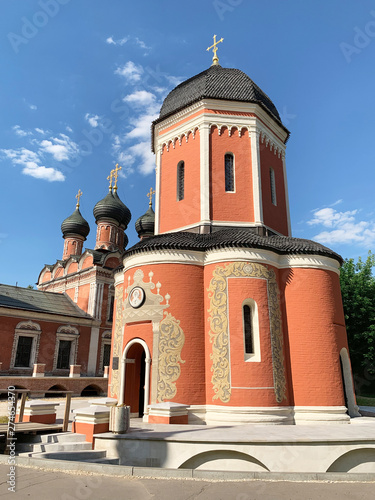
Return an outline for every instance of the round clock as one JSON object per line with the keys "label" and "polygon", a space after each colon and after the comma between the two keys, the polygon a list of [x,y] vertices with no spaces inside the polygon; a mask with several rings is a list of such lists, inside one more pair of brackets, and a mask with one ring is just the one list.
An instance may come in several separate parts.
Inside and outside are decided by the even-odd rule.
{"label": "round clock", "polygon": [[129,302],[130,304],[133,308],[137,308],[141,307],[144,302],[145,298],[145,294],[144,290],[140,287],[137,286],[130,291],[129,296]]}

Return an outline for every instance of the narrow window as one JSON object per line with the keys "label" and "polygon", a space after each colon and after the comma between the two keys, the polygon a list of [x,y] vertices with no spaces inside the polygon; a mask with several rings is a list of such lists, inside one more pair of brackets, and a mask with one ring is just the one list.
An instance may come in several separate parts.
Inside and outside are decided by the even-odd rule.
{"label": "narrow window", "polygon": [[104,344],[103,356],[103,360],[102,371],[104,371],[104,367],[106,366],[110,366],[110,360],[111,348],[111,344]]}
{"label": "narrow window", "polygon": [[184,161],[180,161],[177,166],[177,201],[180,201],[184,199]]}
{"label": "narrow window", "polygon": [[114,303],[114,296],[111,296],[110,299],[110,304],[108,314],[108,322],[112,322],[113,321]]}
{"label": "narrow window", "polygon": [[254,352],[253,340],[252,323],[252,313],[251,309],[249,305],[244,305],[243,308],[243,317],[244,333],[245,349],[245,353],[248,354],[253,354]]}
{"label": "narrow window", "polygon": [[14,367],[30,367],[30,361],[32,345],[33,341],[33,337],[25,336],[21,336],[18,338],[18,342],[16,355]]}
{"label": "narrow window", "polygon": [[70,358],[71,346],[72,342],[68,340],[60,340],[59,347],[57,363],[57,366],[56,364],[57,369],[69,369],[70,365]]}
{"label": "narrow window", "polygon": [[270,171],[270,182],[271,198],[272,204],[276,206],[277,202],[276,201],[276,191],[275,178],[275,174],[273,168],[270,168],[269,173]]}
{"label": "narrow window", "polygon": [[228,192],[234,192],[234,159],[233,154],[229,153],[225,154],[225,191]]}

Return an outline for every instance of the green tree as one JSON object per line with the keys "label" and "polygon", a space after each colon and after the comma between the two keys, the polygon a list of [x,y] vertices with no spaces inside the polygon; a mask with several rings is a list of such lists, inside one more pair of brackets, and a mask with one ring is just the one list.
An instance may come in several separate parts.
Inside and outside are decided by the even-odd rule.
{"label": "green tree", "polygon": [[374,380],[375,370],[375,278],[373,274],[373,270],[375,266],[375,255],[370,251],[366,260],[358,259],[356,264],[353,259],[346,259],[341,269],[340,278],[345,317],[352,367],[354,374],[363,379],[364,374],[370,379]]}

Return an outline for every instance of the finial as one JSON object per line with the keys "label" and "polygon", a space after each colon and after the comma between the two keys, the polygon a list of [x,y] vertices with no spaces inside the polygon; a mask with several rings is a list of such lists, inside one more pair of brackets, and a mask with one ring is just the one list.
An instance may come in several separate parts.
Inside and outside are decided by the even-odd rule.
{"label": "finial", "polygon": [[218,41],[216,41],[216,35],[214,35],[213,38],[214,42],[212,46],[208,47],[207,50],[208,51],[211,49],[213,49],[213,53],[214,53],[212,65],[218,65],[219,61],[219,59],[216,54],[218,49],[217,46],[221,41],[222,43],[224,39],[222,38]]}
{"label": "finial", "polygon": [[115,171],[111,170],[110,174],[107,178],[107,180],[109,180],[110,181],[109,186],[109,190],[111,193],[112,188],[113,176],[113,172]]}
{"label": "finial", "polygon": [[80,199],[83,193],[82,193],[80,189],[79,190],[76,196],[77,200],[76,208],[78,209],[80,205]]}
{"label": "finial", "polygon": [[149,192],[147,193],[147,197],[149,197],[149,207],[152,207],[152,198],[154,193],[155,195],[155,189],[154,191],[152,187],[151,187]]}
{"label": "finial", "polygon": [[121,169],[122,171],[122,167],[117,164],[116,163],[115,169],[111,171],[111,175],[113,172],[114,181],[113,190],[116,191],[117,191],[117,187],[118,173]]}

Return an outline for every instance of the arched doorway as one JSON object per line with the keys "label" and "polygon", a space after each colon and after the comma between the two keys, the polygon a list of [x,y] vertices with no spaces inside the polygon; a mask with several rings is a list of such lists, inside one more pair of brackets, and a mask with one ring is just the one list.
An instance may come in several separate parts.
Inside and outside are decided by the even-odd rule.
{"label": "arched doorway", "polygon": [[146,343],[141,339],[133,339],[127,345],[124,350],[121,367],[121,380],[120,399],[119,404],[125,404],[130,406],[130,413],[131,417],[144,417],[144,420],[147,420],[150,389],[150,365],[151,361],[150,352]]}
{"label": "arched doorway", "polygon": [[346,348],[342,348],[340,352],[340,359],[342,374],[344,397],[346,407],[347,406],[349,417],[357,417],[362,415],[358,412],[358,408],[355,402],[355,398],[353,382],[352,376],[349,356],[348,352]]}

